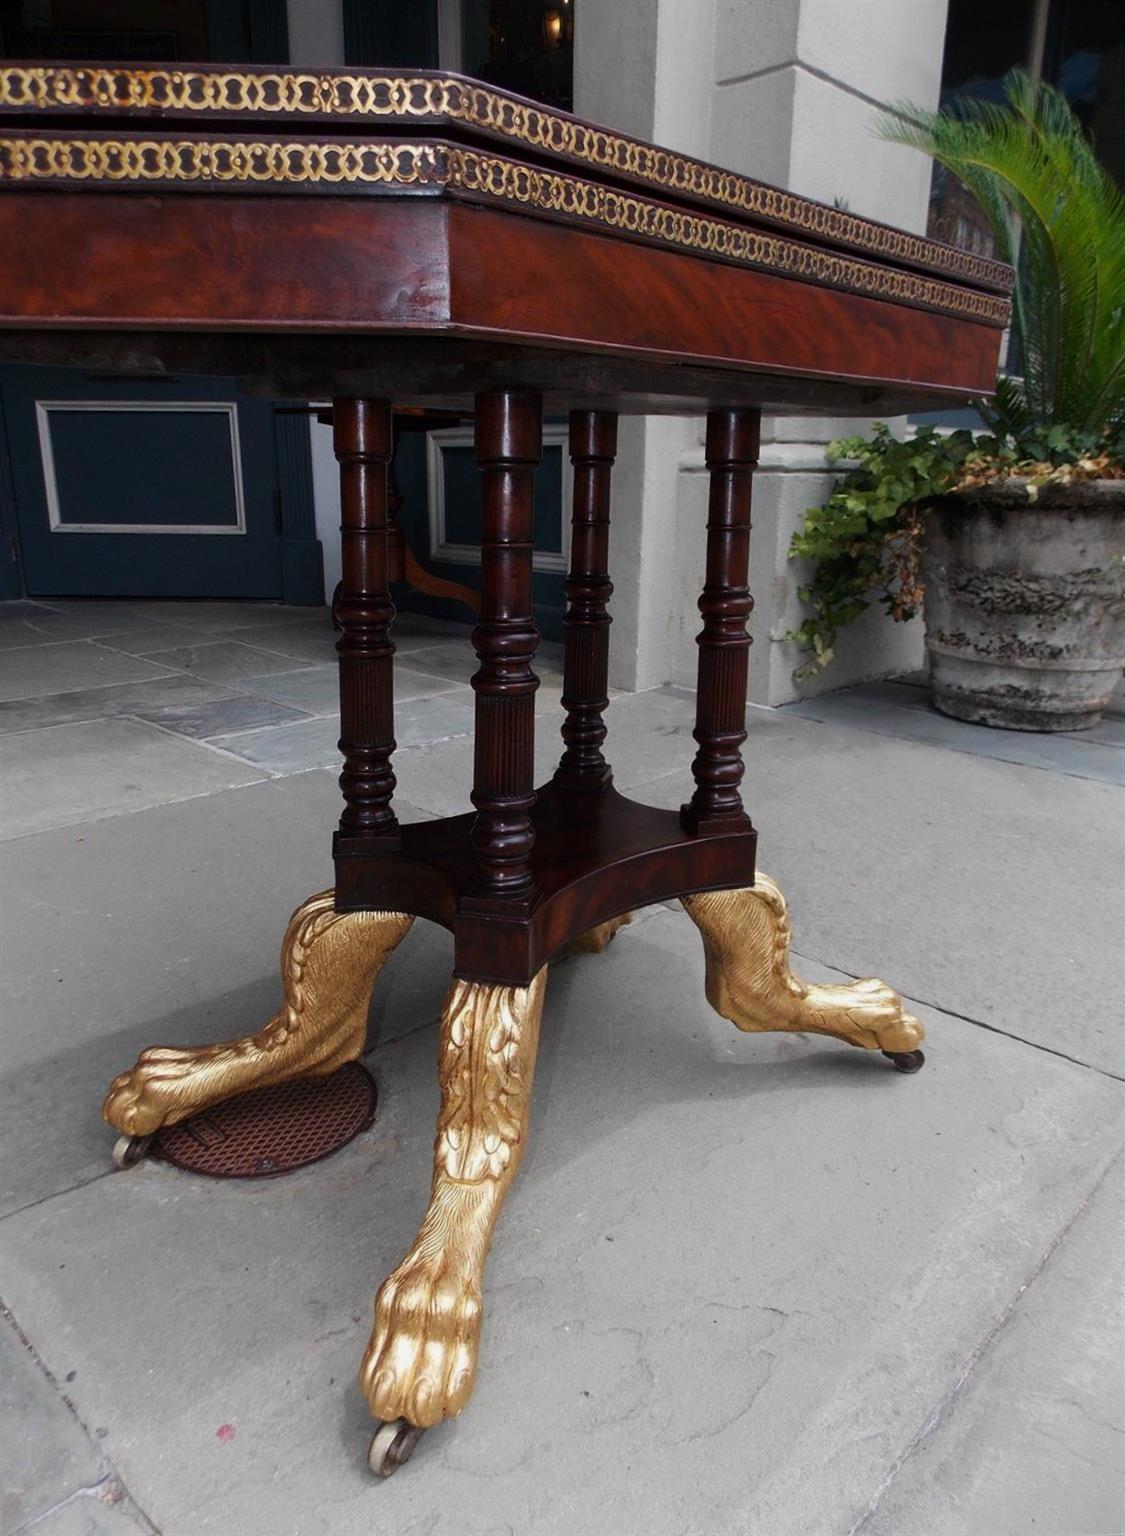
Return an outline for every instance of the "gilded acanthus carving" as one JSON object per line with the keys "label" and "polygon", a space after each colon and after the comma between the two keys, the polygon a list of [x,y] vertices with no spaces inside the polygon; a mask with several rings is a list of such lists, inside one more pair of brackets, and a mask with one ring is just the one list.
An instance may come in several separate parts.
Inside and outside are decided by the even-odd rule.
{"label": "gilded acanthus carving", "polygon": [[493,1228],[526,1144],[530,1100],[547,972],[544,968],[526,988],[454,980],[443,1010],[439,1047],[439,1080],[441,1092],[430,1203],[413,1247],[380,1288],[376,1298],[374,1329],[359,1375],[373,1415],[387,1422],[402,1419],[426,1428],[460,1412],[470,1396],[475,1378],[481,1321],[483,1273]]}

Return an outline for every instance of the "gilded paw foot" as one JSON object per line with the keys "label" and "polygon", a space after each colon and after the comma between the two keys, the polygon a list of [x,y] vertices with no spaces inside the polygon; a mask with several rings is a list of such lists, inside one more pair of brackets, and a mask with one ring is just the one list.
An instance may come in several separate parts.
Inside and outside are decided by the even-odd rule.
{"label": "gilded paw foot", "polygon": [[[791,933],[786,900],[770,877],[759,874],[754,887],[685,896],[682,903],[701,931],[705,949],[707,998],[716,1011],[746,1031],[793,1031],[826,1034],[866,1049],[878,1049],[895,1058],[914,1056],[925,1034],[922,1024],[904,1008],[900,996],[883,981],[873,978],[832,985],[806,984],[788,968]],[[916,1070],[916,1066],[901,1065],[899,1070]]]}
{"label": "gilded paw foot", "polygon": [[236,1045],[222,1045],[197,1049],[151,1048],[143,1052],[134,1067],[118,1075],[111,1084],[102,1109],[103,1119],[119,1130],[131,1136],[148,1136],[164,1125],[174,1124],[227,1097],[262,1083],[257,1062],[244,1053],[240,1059]]}
{"label": "gilded paw foot", "polygon": [[373,1416],[385,1421],[403,1419],[420,1428],[429,1428],[460,1412],[470,1397],[475,1380],[482,1315],[481,1282],[484,1260],[467,1259],[453,1243],[421,1234],[415,1248],[384,1283],[376,1296],[374,1329],[360,1372],[360,1383]]}
{"label": "gilded paw foot", "polygon": [[310,898],[292,915],[281,953],[285,1004],[259,1032],[246,1038],[193,1049],[158,1047],[144,1051],[134,1067],[114,1078],[102,1108],[104,1120],[129,1136],[144,1136],[185,1119],[239,1093],[307,1076],[326,1075],[363,1052],[370,993],[378,972],[413,921],[404,914],[375,912],[340,914],[335,911],[331,890]]}

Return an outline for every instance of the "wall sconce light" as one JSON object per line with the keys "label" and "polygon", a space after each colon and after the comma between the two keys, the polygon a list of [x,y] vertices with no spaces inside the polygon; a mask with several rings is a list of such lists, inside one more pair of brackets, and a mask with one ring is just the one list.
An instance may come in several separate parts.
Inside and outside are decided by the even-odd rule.
{"label": "wall sconce light", "polygon": [[551,9],[544,12],[542,16],[542,30],[545,47],[550,50],[558,48],[562,39],[563,31],[563,19],[561,11],[557,9]]}

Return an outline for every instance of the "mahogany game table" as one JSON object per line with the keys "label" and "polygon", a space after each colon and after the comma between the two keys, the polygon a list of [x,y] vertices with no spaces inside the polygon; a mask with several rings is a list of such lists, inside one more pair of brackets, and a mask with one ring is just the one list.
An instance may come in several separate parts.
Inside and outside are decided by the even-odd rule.
{"label": "mahogany game table", "polygon": [[[1012,276],[1006,266],[799,197],[453,75],[190,66],[148,68],[5,63],[0,70],[0,356],[9,361],[229,376],[257,395],[299,401],[331,397],[343,507],[339,654],[343,809],[335,836],[336,889],[313,896],[292,916],[281,953],[285,1003],[256,1036],[199,1049],[151,1049],[112,1083],[102,1112],[126,1136],[142,1137],[250,1088],[333,1071],[361,1055],[373,979],[417,916],[452,930],[456,958],[438,1043],[441,1098],[431,1199],[414,1246],[380,1289],[360,1380],[379,1428],[370,1463],[385,1474],[407,1459],[421,1431],[464,1408],[476,1376],[484,1263],[496,1218],[523,1151],[548,964],[568,948],[602,949],[633,908],[679,896],[703,935],[709,1002],[742,1029],[813,1030],[884,1055],[906,1072],[921,1065],[922,1028],[883,981],[809,987],[788,970],[789,920],[778,888],[755,868],[756,833],[740,796],[745,725],[750,507],[761,412],[885,415],[960,403],[993,387]],[[610,481],[619,412],[705,416],[709,495],[692,796],[678,813],[636,803],[615,790],[606,746]],[[483,499],[472,810],[444,820],[402,825],[394,808],[393,609],[388,591],[388,469],[393,447],[392,408],[473,414]],[[544,411],[569,413],[575,496],[565,632],[563,754],[548,784],[533,783],[536,630],[532,615],[532,492]]]}

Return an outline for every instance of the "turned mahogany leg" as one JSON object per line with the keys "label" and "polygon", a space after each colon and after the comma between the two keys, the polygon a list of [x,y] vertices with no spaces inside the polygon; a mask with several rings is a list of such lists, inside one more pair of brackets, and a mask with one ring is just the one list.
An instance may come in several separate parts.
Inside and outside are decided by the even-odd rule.
{"label": "turned mahogany leg", "polygon": [[699,747],[692,766],[696,787],[691,802],[681,810],[684,826],[698,833],[725,831],[749,825],[738,790],[743,774],[741,748],[746,736],[745,721],[749,639],[745,624],[753,604],[747,587],[752,475],[759,453],[760,413],[746,408],[713,410],[707,417],[706,461],[710,476],[705,585],[699,603],[704,625],[699,637],[698,686],[695,737]]}
{"label": "turned mahogany leg", "polygon": [[554,780],[559,787],[570,789],[604,789],[613,775],[601,750],[607,734],[602,712],[608,707],[608,653],[610,616],[605,609],[613,590],[608,574],[608,556],[611,471],[616,452],[617,414],[594,411],[573,411],[570,416],[569,447],[574,476],[570,570],[565,585],[566,602],[563,706],[567,713],[561,732],[565,746]]}
{"label": "turned mahogany leg", "polygon": [[477,866],[464,904],[487,909],[497,901],[527,900],[534,886],[529,860],[535,838],[529,814],[534,805],[534,695],[539,683],[531,665],[539,639],[532,615],[533,477],[541,455],[542,403],[538,394],[498,391],[477,396],[475,424],[476,454],[482,477],[482,583],[480,620],[471,637],[481,666],[471,681],[476,694],[474,784],[471,799],[478,813],[470,839]]}
{"label": "turned mahogany leg", "polygon": [[395,746],[393,731],[393,644],[389,631],[395,614],[388,590],[387,529],[387,469],[392,453],[392,417],[388,402],[337,398],[333,410],[334,451],[341,467],[342,528],[342,589],[333,609],[342,631],[338,644],[341,714],[340,749],[345,758],[340,784],[346,804],[339,823],[343,837],[394,834],[398,827],[391,804],[395,781],[390,762]]}

